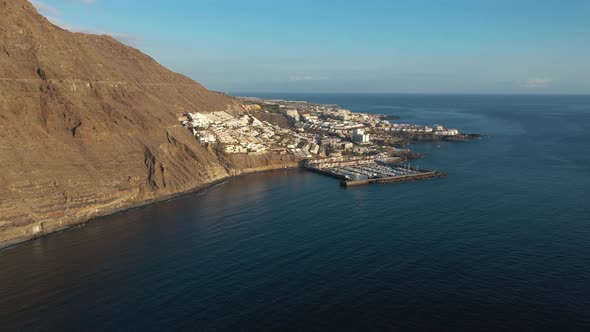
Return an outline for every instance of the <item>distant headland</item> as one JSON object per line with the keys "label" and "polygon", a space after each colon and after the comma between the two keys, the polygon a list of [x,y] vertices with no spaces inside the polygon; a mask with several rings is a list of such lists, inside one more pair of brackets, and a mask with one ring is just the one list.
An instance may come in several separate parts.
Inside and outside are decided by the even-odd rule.
{"label": "distant headland", "polygon": [[227,154],[263,155],[269,153],[281,155],[291,155],[304,162],[305,168],[341,179],[346,186],[370,183],[391,183],[444,176],[442,172],[414,169],[401,163],[421,156],[404,147],[407,143],[445,141],[460,142],[479,138],[478,134],[467,134],[439,125],[428,126],[393,122],[390,120],[400,120],[398,116],[390,115],[353,112],[335,105],[276,99],[265,99],[253,97],[240,97],[244,113],[236,116],[224,112],[202,113],[187,113],[179,118],[180,123],[190,130],[200,143],[209,148],[213,147]]}

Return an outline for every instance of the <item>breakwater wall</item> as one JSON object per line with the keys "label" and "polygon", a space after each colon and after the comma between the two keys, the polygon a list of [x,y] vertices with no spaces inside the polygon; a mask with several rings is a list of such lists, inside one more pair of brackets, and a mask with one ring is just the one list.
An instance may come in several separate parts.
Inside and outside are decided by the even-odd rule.
{"label": "breakwater wall", "polygon": [[340,174],[336,174],[336,173],[325,170],[319,168],[307,166],[304,165],[303,168],[310,171],[323,175],[339,179],[343,181],[346,181],[346,177]]}
{"label": "breakwater wall", "polygon": [[373,160],[358,159],[360,160],[351,159],[351,160],[324,161],[312,163],[307,162],[303,164],[304,168],[313,172],[339,179],[342,186],[347,187],[357,186],[371,184],[390,184],[394,183],[416,181],[437,178],[447,176],[447,174],[442,172],[423,169],[416,167],[412,168],[397,164]]}
{"label": "breakwater wall", "polygon": [[342,179],[340,183],[343,187],[350,187],[366,185],[371,184],[389,184],[415,181],[431,179],[435,178],[444,177],[448,174],[441,172],[433,171],[421,173],[408,175],[391,177],[383,178],[378,178],[362,180],[350,180]]}

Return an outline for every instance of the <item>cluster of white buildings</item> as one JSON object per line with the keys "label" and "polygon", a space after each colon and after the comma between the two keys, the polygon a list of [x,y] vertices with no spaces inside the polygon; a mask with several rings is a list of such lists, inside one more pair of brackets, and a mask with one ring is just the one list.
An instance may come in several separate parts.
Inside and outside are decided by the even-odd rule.
{"label": "cluster of white buildings", "polygon": [[440,136],[452,136],[459,135],[459,131],[456,129],[449,129],[439,125],[435,125],[434,127],[411,124],[388,123],[386,124],[382,123],[377,127],[373,130],[384,132],[400,132],[404,133],[427,134],[432,134]]}
{"label": "cluster of white buildings", "polygon": [[444,128],[444,127],[439,125],[435,125],[434,132],[435,135],[446,136],[454,136],[459,135],[459,131],[456,129],[450,129]]}
{"label": "cluster of white buildings", "polygon": [[[297,133],[291,129],[278,127],[265,121],[261,121],[249,114],[234,116],[224,112],[213,112],[211,113],[188,113],[178,119],[182,125],[190,129],[199,142],[203,144],[215,143],[220,145],[225,153],[237,153],[260,154],[270,152],[283,153],[292,153],[302,157],[312,157],[320,152],[320,146],[315,141],[315,134]],[[292,116],[294,121],[297,117],[298,113],[287,110],[284,116]]]}
{"label": "cluster of white buildings", "polygon": [[245,113],[235,116],[225,112],[199,113],[189,113],[178,119],[185,127],[189,128],[199,142],[206,145],[215,144],[227,153],[237,153],[260,154],[270,152],[282,154],[289,153],[305,158],[312,158],[316,156],[325,156],[336,157],[344,155],[361,155],[369,153],[379,153],[379,145],[371,144],[373,140],[380,141],[389,132],[425,133],[443,136],[460,135],[456,129],[449,129],[436,125],[432,127],[408,124],[391,123],[379,115],[352,112],[335,106],[309,104],[302,102],[286,102],[272,105],[272,101],[263,101],[273,107],[270,112],[283,114],[291,123],[292,127],[283,128],[265,121],[261,121],[252,115],[256,111],[269,112],[256,104],[242,105]]}
{"label": "cluster of white buildings", "polygon": [[264,123],[249,115],[233,116],[225,112],[213,112],[211,113],[189,113],[179,119],[184,126],[188,127],[199,141],[204,144],[213,143],[222,143],[225,152],[230,153],[244,153],[259,154],[267,152],[272,138],[278,129],[267,123]]}
{"label": "cluster of white buildings", "polygon": [[351,135],[355,129],[365,128],[364,124],[359,123],[347,120],[341,121],[329,118],[325,119],[320,118],[318,115],[313,115],[305,113],[306,114],[301,115],[301,122],[296,124],[300,129],[307,130],[323,131],[330,134]]}

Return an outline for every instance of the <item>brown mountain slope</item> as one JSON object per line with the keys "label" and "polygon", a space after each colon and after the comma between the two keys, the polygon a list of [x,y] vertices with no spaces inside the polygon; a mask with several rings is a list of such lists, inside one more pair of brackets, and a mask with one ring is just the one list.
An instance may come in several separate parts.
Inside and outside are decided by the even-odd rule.
{"label": "brown mountain slope", "polygon": [[229,96],[209,91],[189,78],[169,71],[144,54],[109,37],[72,33],[51,24],[26,0],[0,0],[0,246],[28,239],[131,206],[148,202],[196,188],[202,185],[240,172],[244,169],[294,162],[290,158],[234,156],[224,156],[199,145],[191,134],[179,125],[178,116],[189,111],[241,111],[238,102]]}

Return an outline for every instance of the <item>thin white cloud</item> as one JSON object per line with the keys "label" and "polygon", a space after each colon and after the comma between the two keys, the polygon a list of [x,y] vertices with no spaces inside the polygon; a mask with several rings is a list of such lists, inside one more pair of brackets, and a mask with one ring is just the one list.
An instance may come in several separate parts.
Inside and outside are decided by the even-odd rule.
{"label": "thin white cloud", "polygon": [[[137,46],[143,39],[139,36],[131,34],[112,32],[110,32],[98,29],[73,26],[62,21],[61,12],[39,0],[31,0],[31,2],[43,16],[44,16],[52,23],[66,30],[88,34],[103,35],[109,35],[125,44],[133,46]],[[78,3],[91,4],[97,2],[94,0],[70,0]]]}
{"label": "thin white cloud", "polygon": [[51,17],[60,16],[61,14],[58,10],[53,7],[42,2],[37,0],[31,0],[31,3],[36,7],[39,12],[45,16],[50,16],[47,18]]}
{"label": "thin white cloud", "polygon": [[524,82],[521,86],[522,88],[531,89],[541,89],[550,87],[553,82],[553,80],[548,78],[530,78]]}

